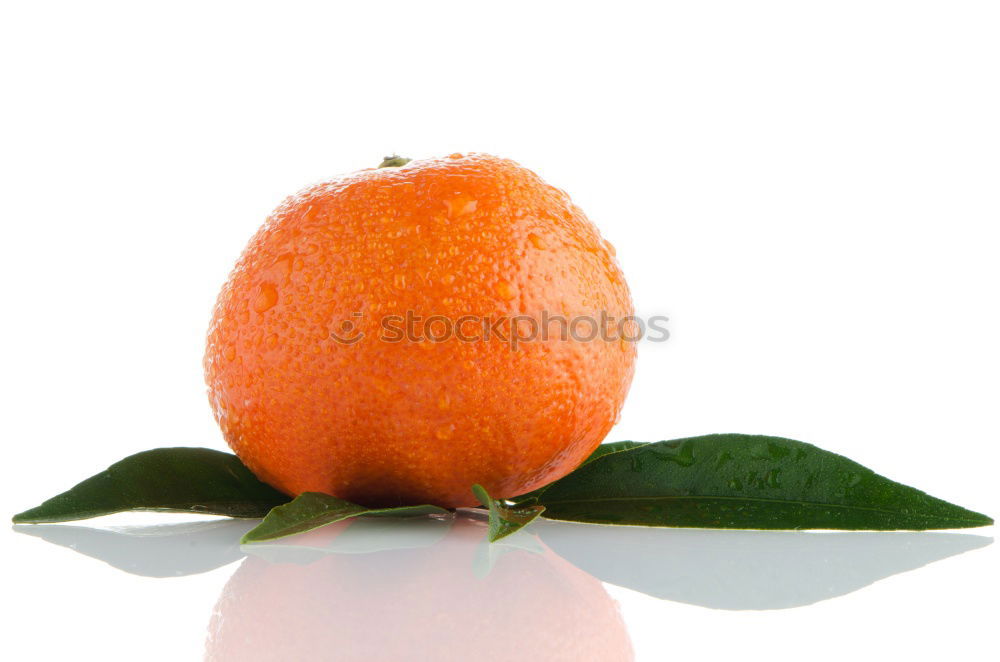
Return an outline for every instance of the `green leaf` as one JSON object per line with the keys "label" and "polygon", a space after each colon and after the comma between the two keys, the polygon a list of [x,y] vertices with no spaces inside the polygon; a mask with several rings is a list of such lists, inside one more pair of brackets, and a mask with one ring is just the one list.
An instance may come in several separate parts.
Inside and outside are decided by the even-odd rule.
{"label": "green leaf", "polygon": [[149,450],[127,457],[63,493],[36,507],[14,516],[14,523],[35,523],[58,522],[85,519],[124,511],[141,510],[211,514],[248,518],[262,517],[272,508],[288,501],[289,497],[258,480],[234,455],[209,449],[180,447]]}
{"label": "green leaf", "polygon": [[606,455],[636,448],[647,445],[650,442],[640,442],[627,440],[625,441],[612,442],[600,444],[590,456],[588,456],[580,466],[583,466],[597,459]]}
{"label": "green leaf", "polygon": [[488,538],[490,542],[495,542],[514,533],[533,521],[544,511],[545,507],[536,505],[524,506],[515,505],[510,507],[504,502],[492,499],[484,488],[477,484],[472,487],[473,493],[489,511],[489,525]]}
{"label": "green leaf", "polygon": [[580,468],[534,495],[535,502],[546,507],[545,518],[608,524],[714,528],[775,529],[908,530],[964,528],[993,524],[993,519],[930,496],[918,490],[889,480],[846,458],[805,443],[784,438],[735,434],[723,434],[656,442],[607,453],[587,461]]}
{"label": "green leaf", "polygon": [[245,534],[241,542],[245,544],[277,539],[309,531],[330,524],[357,516],[411,517],[435,514],[448,514],[448,510],[434,505],[422,505],[387,508],[369,508],[328,495],[316,492],[305,492],[289,503],[275,508],[269,512],[260,525]]}
{"label": "green leaf", "polygon": [[[596,459],[608,454],[622,451],[645,445],[650,442],[624,441],[619,441],[600,444],[577,468],[578,469],[583,466]],[[536,503],[539,495],[547,489],[548,484],[531,492],[512,498],[511,501],[518,505],[524,505]]]}

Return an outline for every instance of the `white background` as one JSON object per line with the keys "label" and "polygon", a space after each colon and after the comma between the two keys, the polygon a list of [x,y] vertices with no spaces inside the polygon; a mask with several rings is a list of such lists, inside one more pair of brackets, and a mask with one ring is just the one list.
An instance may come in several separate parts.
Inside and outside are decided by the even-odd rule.
{"label": "white background", "polygon": [[[386,153],[425,157],[481,150],[515,159],[570,193],[616,247],[639,313],[670,316],[671,341],[641,346],[637,374],[615,439],[653,440],[714,432],[768,433],[810,441],[949,500],[996,516],[1000,385],[997,224],[1000,219],[1000,12],[994,2],[866,2],[528,3],[4,3],[0,28],[3,101],[0,110],[2,424],[7,463],[0,486],[7,515],[28,508],[128,454],[168,444],[226,448],[209,412],[200,369],[204,334],[217,291],[250,235],[282,197],[318,180],[377,164]],[[999,553],[990,545],[816,604],[783,610],[731,611],[669,601],[613,585],[638,660],[876,657],[982,659],[994,656]],[[236,565],[173,580],[137,577],[55,545],[10,531],[2,543],[7,659],[101,658],[199,660],[213,603]],[[720,539],[738,567],[742,547],[763,548],[748,537]],[[776,578],[795,557],[768,541]],[[146,515],[91,524],[175,521]],[[690,558],[679,574],[699,576],[698,560]],[[530,609],[531,605],[483,605],[482,609]],[[848,553],[867,559],[863,540]]]}

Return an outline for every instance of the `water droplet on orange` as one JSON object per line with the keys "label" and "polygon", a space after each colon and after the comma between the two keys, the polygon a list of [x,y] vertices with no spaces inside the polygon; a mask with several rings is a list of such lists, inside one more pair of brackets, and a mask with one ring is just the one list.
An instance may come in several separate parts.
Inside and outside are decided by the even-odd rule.
{"label": "water droplet on orange", "polygon": [[273,277],[275,280],[282,281],[286,280],[292,271],[294,258],[291,254],[285,254],[276,260],[272,266],[268,271],[269,276]]}
{"label": "water droplet on orange", "polygon": [[454,218],[474,212],[477,207],[478,201],[465,194],[461,194],[445,202],[448,210],[448,217]]}
{"label": "water droplet on orange", "polygon": [[262,313],[270,309],[277,303],[278,297],[276,289],[272,284],[266,283],[261,284],[256,298],[253,304],[254,310],[258,313]]}
{"label": "water droplet on orange", "polygon": [[506,301],[513,299],[517,293],[515,288],[508,280],[499,280],[496,284],[494,288],[497,295],[502,299]]}
{"label": "water droplet on orange", "polygon": [[531,233],[527,236],[529,241],[533,247],[540,250],[545,249],[546,245],[544,241],[541,236],[535,233]]}

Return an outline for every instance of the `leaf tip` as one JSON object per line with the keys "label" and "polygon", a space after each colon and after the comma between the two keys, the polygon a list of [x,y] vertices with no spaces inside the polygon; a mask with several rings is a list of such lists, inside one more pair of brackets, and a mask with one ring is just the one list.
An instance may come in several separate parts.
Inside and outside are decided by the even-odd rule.
{"label": "leaf tip", "polygon": [[481,505],[488,508],[490,504],[490,499],[489,495],[483,486],[477,483],[472,485],[471,491],[476,498],[479,499]]}
{"label": "leaf tip", "polygon": [[14,515],[11,519],[12,523],[17,524],[31,524],[42,523],[51,520],[49,520],[43,516],[39,516],[38,513],[39,508],[35,507]]}
{"label": "leaf tip", "polygon": [[245,533],[240,539],[239,544],[241,545],[258,543],[268,539],[268,536],[261,536],[258,532],[262,525],[258,525],[258,526]]}
{"label": "leaf tip", "polygon": [[970,527],[991,526],[995,523],[993,518],[987,515],[980,513],[974,513],[974,517],[970,526]]}
{"label": "leaf tip", "polygon": [[975,528],[994,525],[994,519],[988,515],[959,506],[945,502],[947,506],[950,506],[953,510],[952,516],[945,522],[935,528],[939,529],[952,528]]}

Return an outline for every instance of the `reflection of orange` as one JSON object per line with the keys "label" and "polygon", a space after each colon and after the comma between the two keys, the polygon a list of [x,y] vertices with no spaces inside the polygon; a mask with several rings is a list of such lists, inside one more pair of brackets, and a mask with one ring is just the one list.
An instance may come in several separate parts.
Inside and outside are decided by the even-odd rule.
{"label": "reflection of orange", "polygon": [[619,662],[633,659],[630,641],[616,605],[600,582],[545,549],[539,553],[516,549],[503,552],[488,575],[479,578],[472,574],[477,545],[486,535],[481,524],[459,518],[445,540],[428,548],[351,555],[331,554],[308,565],[275,564],[249,556],[228,582],[210,623],[206,659],[218,662],[267,660],[408,661],[460,661]]}
{"label": "reflection of orange", "polygon": [[[231,447],[259,477],[289,494],[318,490],[370,506],[429,502],[447,506],[475,505],[469,487],[478,481],[495,496],[515,496],[568,474],[603,439],[617,417],[632,376],[635,348],[630,342],[560,340],[561,322],[549,324],[549,340],[520,343],[516,350],[494,335],[490,341],[386,342],[385,323],[400,328],[388,315],[464,319],[463,337],[476,337],[474,319],[495,321],[520,315],[543,316],[608,315],[619,320],[632,314],[629,293],[610,246],[566,195],[511,161],[483,155],[453,156],[363,171],[310,188],[282,204],[251,241],[219,296],[208,338],[205,366],[213,410]],[[441,338],[446,323],[440,319],[425,331]],[[334,342],[330,333],[360,341]],[[589,336],[591,327],[581,323],[577,333]],[[527,320],[520,333],[531,333]],[[509,338],[509,325],[499,328]]]}

